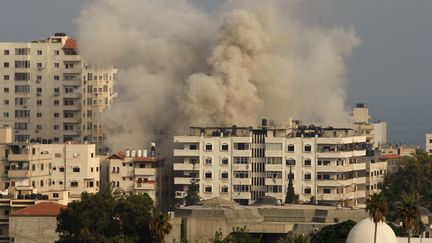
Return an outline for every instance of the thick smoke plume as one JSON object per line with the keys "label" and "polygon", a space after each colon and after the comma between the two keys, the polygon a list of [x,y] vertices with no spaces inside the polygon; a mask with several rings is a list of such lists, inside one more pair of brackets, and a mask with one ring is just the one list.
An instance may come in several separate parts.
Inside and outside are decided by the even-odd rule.
{"label": "thick smoke plume", "polygon": [[283,125],[290,118],[326,124],[342,124],[348,121],[345,105],[346,70],[344,60],[359,42],[352,30],[341,28],[326,29],[304,25],[291,15],[298,1],[259,0],[255,1],[228,1],[217,11],[210,12],[196,6],[189,0],[131,0],[127,1],[107,0],[94,0],[84,6],[78,21],[78,31],[81,54],[91,62],[115,65],[119,70],[118,96],[112,109],[104,116],[104,120],[111,133],[110,144],[114,149],[137,146],[147,146],[149,141],[170,138],[173,134],[187,131],[187,126],[228,125],[256,125],[260,118],[265,117]]}

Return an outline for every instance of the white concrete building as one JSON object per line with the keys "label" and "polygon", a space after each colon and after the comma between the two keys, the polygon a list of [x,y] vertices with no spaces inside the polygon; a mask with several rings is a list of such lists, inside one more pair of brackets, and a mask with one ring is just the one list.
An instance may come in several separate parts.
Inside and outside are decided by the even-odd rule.
{"label": "white concrete building", "polygon": [[101,124],[101,114],[111,106],[115,93],[113,87],[115,79],[116,70],[110,67],[103,67],[87,64],[78,53],[77,42],[62,33],[58,33],[45,39],[31,42],[0,42],[0,126],[6,125],[15,129],[13,140],[17,142],[24,142],[28,140],[41,142],[46,141],[52,141],[58,143],[69,141],[77,141],[81,142],[85,140],[97,144],[98,153],[104,153],[106,148],[101,145],[107,135]]}
{"label": "white concrete building", "polygon": [[432,133],[426,133],[425,138],[426,142],[425,140],[425,148],[428,154],[431,155],[432,155]]}
{"label": "white concrete building", "polygon": [[96,156],[95,144],[76,144],[68,142],[64,144],[47,144],[11,142],[12,132],[12,128],[0,128],[0,135],[7,135],[5,136],[0,136],[0,158],[2,165],[0,168],[0,173],[3,175],[0,180],[0,190],[8,194],[14,194],[14,196],[23,195],[34,193],[47,194],[49,199],[61,200],[59,199],[75,200],[80,198],[82,192],[96,193],[99,189],[99,176],[100,158]]}
{"label": "white concrete building", "polygon": [[369,174],[366,159],[366,136],[354,136],[352,129],[342,129],[298,126],[300,127],[278,128],[268,127],[264,121],[263,126],[258,128],[234,127],[192,128],[189,136],[177,136],[173,139],[175,144],[174,155],[175,159],[173,167],[175,175],[174,184],[178,186],[175,196],[180,199],[185,197],[192,180],[199,180],[199,194],[202,199],[209,199],[213,197],[219,197],[229,200],[233,200],[242,204],[248,204],[265,195],[275,197],[284,202],[286,194],[290,168],[293,174],[295,192],[300,195],[300,201],[309,201],[313,195],[319,202],[332,204],[351,205],[364,202],[368,192],[367,186],[372,184],[366,180]]}

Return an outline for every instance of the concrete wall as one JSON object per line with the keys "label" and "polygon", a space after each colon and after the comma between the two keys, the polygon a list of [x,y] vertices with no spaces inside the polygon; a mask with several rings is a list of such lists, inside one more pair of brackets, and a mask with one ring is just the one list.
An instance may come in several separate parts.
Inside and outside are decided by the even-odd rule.
{"label": "concrete wall", "polygon": [[35,242],[35,241],[48,243],[53,242],[59,239],[58,235],[55,231],[57,222],[55,217],[22,217],[12,216],[9,220],[9,236],[14,238],[14,242],[17,243]]}

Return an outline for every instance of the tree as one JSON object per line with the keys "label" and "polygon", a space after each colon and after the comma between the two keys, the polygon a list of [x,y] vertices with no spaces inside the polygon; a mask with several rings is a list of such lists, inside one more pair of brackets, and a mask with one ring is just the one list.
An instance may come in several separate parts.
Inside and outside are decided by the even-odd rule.
{"label": "tree", "polygon": [[277,243],[310,243],[311,241],[310,237],[308,235],[296,234],[292,233],[288,233],[286,236],[278,240]]}
{"label": "tree", "polygon": [[249,232],[246,227],[247,226],[245,226],[240,228],[240,227],[233,228],[231,233],[224,238],[220,228],[216,233],[215,231],[215,235],[211,238],[208,240],[212,243],[259,243],[261,239],[256,239],[251,236],[248,232]]}
{"label": "tree", "polygon": [[293,183],[293,175],[290,167],[289,175],[288,176],[289,179],[287,191],[286,195],[285,204],[291,204],[296,202],[296,198],[297,198],[294,190]]}
{"label": "tree", "polygon": [[410,238],[416,225],[418,221],[420,212],[417,206],[417,202],[414,196],[408,196],[407,194],[403,194],[402,196],[402,200],[397,204],[397,210],[399,219],[402,221],[404,229],[405,229],[408,235],[408,243],[410,242]]}
{"label": "tree", "polygon": [[[81,201],[76,201],[69,203],[67,208],[62,209],[57,217],[57,228],[56,230],[59,234],[59,242],[149,242],[155,239],[164,239],[162,234],[168,234],[171,229],[168,220],[162,213],[153,206],[153,202],[147,194],[141,195],[132,195],[126,198],[114,198],[109,189],[105,189],[95,194],[82,193]],[[151,229],[151,222],[157,222],[157,226],[162,229]],[[156,223],[152,223],[155,227]]]}
{"label": "tree", "polygon": [[348,236],[350,230],[354,227],[356,223],[352,220],[348,220],[343,222],[336,224],[325,226],[314,235],[312,237],[311,242],[314,243],[345,243],[346,239]]}
{"label": "tree", "polygon": [[198,192],[199,189],[198,180],[194,178],[192,180],[191,178],[191,183],[187,192],[187,194],[185,198],[185,202],[186,206],[194,205],[201,200],[200,199]]}
{"label": "tree", "polygon": [[374,243],[376,243],[377,233],[377,227],[379,222],[383,221],[384,218],[388,211],[388,206],[386,201],[382,193],[375,193],[370,196],[370,197],[366,202],[366,209],[368,212],[370,217],[371,217],[375,224],[374,237]]}
{"label": "tree", "polygon": [[165,235],[169,234],[171,232],[172,228],[171,224],[169,223],[169,219],[168,215],[164,214],[163,214],[159,211],[155,209],[153,209],[153,213],[152,217],[150,221],[150,230],[155,237],[159,243],[164,242]]}

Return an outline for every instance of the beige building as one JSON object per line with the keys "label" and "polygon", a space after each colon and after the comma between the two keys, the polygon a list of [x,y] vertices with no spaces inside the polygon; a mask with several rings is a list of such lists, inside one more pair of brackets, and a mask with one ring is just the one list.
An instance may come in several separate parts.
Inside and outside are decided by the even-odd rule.
{"label": "beige building", "polygon": [[164,166],[165,160],[155,155],[155,145],[153,144],[149,154],[146,150],[133,149],[111,155],[107,158],[109,166],[108,173],[110,186],[119,192],[123,195],[143,194],[145,193],[149,195],[155,203],[162,207],[168,206],[170,199],[170,186],[169,173]]}
{"label": "beige building", "polygon": [[352,120],[353,124],[352,127],[355,133],[355,135],[366,136],[367,142],[371,143],[374,148],[377,148],[387,144],[387,123],[379,121],[377,122],[370,122],[371,116],[368,108],[365,104],[359,103],[353,108],[352,113]]}
{"label": "beige building", "polygon": [[425,138],[426,136],[425,141],[426,139],[425,143],[426,147],[425,145],[426,150],[429,155],[432,155],[432,133],[426,133]]}
{"label": "beige building", "polygon": [[216,197],[220,197],[227,200],[232,200],[244,205],[250,204],[264,196],[272,196],[284,202],[288,185],[289,176],[291,171],[294,181],[295,194],[299,194],[300,201],[307,202],[313,197],[320,203],[347,206],[364,203],[369,193],[369,189],[376,184],[375,179],[369,178],[369,170],[375,171],[376,165],[370,165],[366,156],[366,136],[354,136],[352,129],[325,128],[310,126],[302,126],[283,128],[270,127],[265,124],[259,128],[237,127],[192,128],[189,136],[177,136],[173,139],[175,144],[173,169],[175,174],[174,183],[176,187],[176,198],[180,201],[186,196],[188,188],[192,181],[199,181],[199,196],[204,200]]}
{"label": "beige building", "polygon": [[57,224],[56,218],[60,212],[60,210],[66,206],[53,202],[41,202],[34,205],[12,212],[9,218],[9,232],[10,242],[21,243],[39,242],[54,243],[59,239],[57,232],[55,231]]}
{"label": "beige building", "polygon": [[63,199],[72,200],[79,199],[82,192],[86,192],[93,193],[99,191],[99,176],[100,158],[96,156],[95,144],[74,144],[69,142],[64,144],[47,144],[29,143],[11,142],[12,132],[12,128],[0,128],[0,157],[2,164],[0,168],[0,172],[3,176],[0,180],[0,189],[5,194],[12,194],[16,197],[19,195],[24,195],[34,193],[46,194],[50,198],[58,200]]}
{"label": "beige building", "polygon": [[40,143],[61,143],[69,141],[75,141],[82,142],[86,140],[97,145],[97,153],[107,152],[102,143],[107,135],[101,123],[101,114],[111,106],[115,93],[113,87],[115,80],[116,70],[110,67],[104,67],[88,64],[79,56],[77,41],[61,33],[57,33],[45,39],[29,42],[0,42],[0,127],[6,125],[14,129],[13,142],[26,142],[27,140]]}

